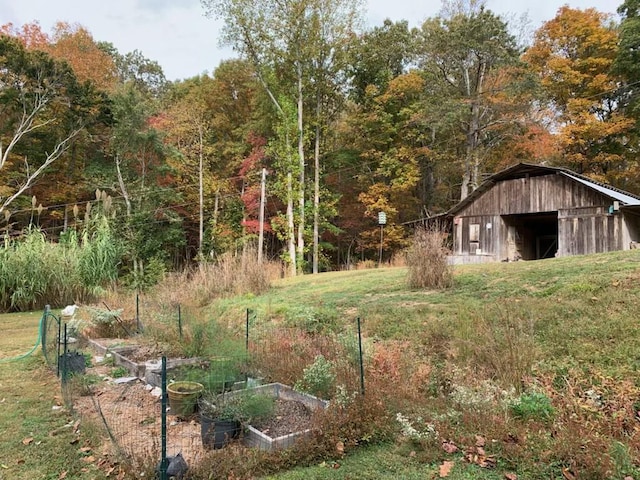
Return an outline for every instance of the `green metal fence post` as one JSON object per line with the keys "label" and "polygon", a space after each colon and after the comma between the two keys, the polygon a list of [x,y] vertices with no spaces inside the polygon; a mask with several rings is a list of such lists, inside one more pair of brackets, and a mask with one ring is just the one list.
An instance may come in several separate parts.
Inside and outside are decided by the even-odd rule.
{"label": "green metal fence post", "polygon": [[359,350],[360,375],[360,384],[361,394],[363,395],[365,394],[364,375],[363,352],[362,343],[361,324],[360,317],[357,317],[358,338]]}
{"label": "green metal fence post", "polygon": [[250,309],[246,308],[246,320],[245,341],[245,347],[247,354],[249,350],[249,325]]}
{"label": "green metal fence post", "polygon": [[161,386],[162,390],[161,405],[161,451],[160,474],[160,480],[168,480],[167,471],[168,467],[167,450],[167,386],[166,363],[166,356],[162,356],[161,379]]}
{"label": "green metal fence post", "polygon": [[178,322],[179,336],[181,340],[183,337],[182,321],[181,314],[181,306],[182,305],[178,304]]}
{"label": "green metal fence post", "polygon": [[56,356],[57,373],[58,378],[60,375],[60,355],[61,335],[61,323],[62,322],[58,321],[58,325],[57,344],[56,351],[57,357]]}
{"label": "green metal fence post", "polygon": [[136,291],[136,328],[139,333],[141,330],[140,324],[139,307],[139,295]]}

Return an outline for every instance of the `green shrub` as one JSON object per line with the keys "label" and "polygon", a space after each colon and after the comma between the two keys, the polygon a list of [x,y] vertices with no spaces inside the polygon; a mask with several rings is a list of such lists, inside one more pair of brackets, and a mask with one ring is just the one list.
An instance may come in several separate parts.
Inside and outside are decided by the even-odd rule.
{"label": "green shrub", "polygon": [[516,418],[523,420],[534,420],[546,422],[552,420],[555,414],[555,410],[552,405],[550,399],[545,394],[537,392],[522,393],[519,398],[509,406],[512,415]]}
{"label": "green shrub", "polygon": [[40,309],[46,304],[61,306],[78,301],[86,302],[102,292],[104,287],[115,280],[120,257],[116,242],[110,232],[108,222],[104,219],[99,222],[90,224],[83,232],[83,241],[79,243],[77,234],[71,230],[62,235],[59,243],[49,242],[41,229],[29,228],[21,238],[13,240],[6,239],[0,246],[0,311],[20,311]]}
{"label": "green shrub", "polygon": [[125,367],[121,366],[114,368],[111,373],[112,378],[121,378],[129,375],[129,371]]}
{"label": "green shrub", "polygon": [[335,329],[337,318],[337,313],[335,310],[321,309],[305,306],[297,306],[290,309],[285,312],[285,319],[288,326],[298,328],[307,333],[315,334],[333,331]]}
{"label": "green shrub", "polygon": [[334,366],[332,362],[327,360],[322,354],[315,357],[314,363],[305,368],[303,372],[303,378],[294,385],[294,389],[304,392],[309,393],[322,398],[330,398],[333,392],[336,378],[334,370]]}
{"label": "green shrub", "polygon": [[209,418],[220,420],[232,420],[247,424],[268,418],[272,415],[275,409],[275,397],[269,395],[261,394],[245,391],[241,391],[230,394],[225,394],[217,396],[213,399],[208,397],[201,407],[201,411]]}

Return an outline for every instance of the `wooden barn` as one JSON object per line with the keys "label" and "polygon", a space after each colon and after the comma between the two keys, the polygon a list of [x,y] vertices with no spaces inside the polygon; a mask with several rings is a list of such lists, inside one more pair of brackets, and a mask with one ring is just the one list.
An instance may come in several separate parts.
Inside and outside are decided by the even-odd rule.
{"label": "wooden barn", "polygon": [[640,196],[635,195],[594,181],[563,168],[526,164],[519,164],[491,176],[465,199],[445,214],[451,222],[453,231],[453,263],[475,263],[497,261],[529,260],[630,249],[640,240]]}

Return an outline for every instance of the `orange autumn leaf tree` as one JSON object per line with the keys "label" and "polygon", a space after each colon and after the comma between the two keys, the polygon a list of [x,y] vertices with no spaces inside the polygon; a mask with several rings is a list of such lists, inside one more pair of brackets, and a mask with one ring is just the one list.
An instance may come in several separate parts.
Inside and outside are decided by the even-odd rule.
{"label": "orange autumn leaf tree", "polygon": [[67,62],[80,82],[90,81],[100,90],[109,91],[113,88],[117,80],[116,66],[112,57],[97,44],[88,30],[79,24],[71,24],[64,22],[57,22],[50,35],[42,31],[41,27],[36,21],[17,27],[10,23],[0,26],[0,32],[18,39],[29,50],[38,50],[46,52],[53,58]]}
{"label": "orange autumn leaf tree", "polygon": [[631,158],[624,141],[634,122],[620,111],[615,97],[619,80],[610,73],[617,53],[618,34],[608,16],[593,9],[580,10],[565,6],[560,8],[555,18],[547,22],[536,32],[534,44],[525,54],[524,58],[538,74],[548,101],[556,115],[554,121],[562,157],[561,163],[572,169],[601,180],[619,184],[619,177],[630,168]]}

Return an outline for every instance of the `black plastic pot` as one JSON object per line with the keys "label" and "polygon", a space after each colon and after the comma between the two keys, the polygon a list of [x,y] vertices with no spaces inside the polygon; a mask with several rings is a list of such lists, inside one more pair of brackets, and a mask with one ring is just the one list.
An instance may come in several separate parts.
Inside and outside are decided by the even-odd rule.
{"label": "black plastic pot", "polygon": [[74,352],[67,352],[66,354],[60,355],[59,362],[60,372],[62,376],[69,376],[72,374],[84,374],[86,367],[86,362],[85,357],[81,354],[77,352],[73,351]]}
{"label": "black plastic pot", "polygon": [[201,414],[200,418],[201,428],[201,435],[203,447],[208,448],[219,449],[223,447],[232,440],[239,437],[241,430],[241,423],[233,420],[215,420]]}

